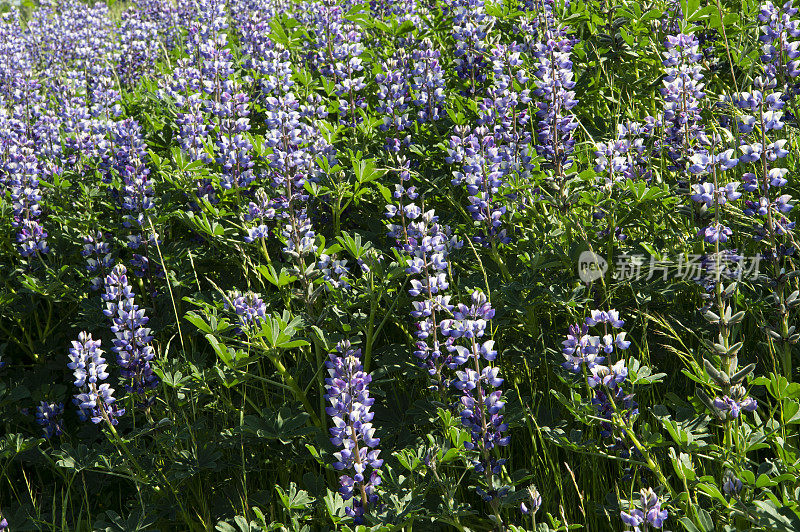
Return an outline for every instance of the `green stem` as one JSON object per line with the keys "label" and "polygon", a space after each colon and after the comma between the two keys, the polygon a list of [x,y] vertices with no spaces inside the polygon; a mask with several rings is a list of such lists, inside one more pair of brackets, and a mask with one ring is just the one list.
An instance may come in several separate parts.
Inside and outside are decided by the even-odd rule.
{"label": "green stem", "polygon": [[139,478],[136,480],[142,481],[146,479],[146,475],[144,471],[116,430],[103,406],[101,409],[102,415],[114,438],[114,443],[133,465]]}
{"label": "green stem", "polygon": [[492,256],[494,260],[500,269],[503,279],[507,282],[511,282],[511,274],[499,253],[496,242],[493,238],[492,243]]}
{"label": "green stem", "polygon": [[310,416],[313,423],[318,427],[322,427],[321,421],[315,410],[312,406],[306,395],[285,367],[280,360],[278,355],[268,352],[268,358],[281,376],[286,384],[292,392],[296,399],[302,403],[307,412]]}
{"label": "green stem", "polygon": [[334,216],[334,236],[339,236],[341,233],[341,196],[338,196],[337,199],[333,214]]}
{"label": "green stem", "polygon": [[645,459],[647,466],[656,476],[659,481],[670,493],[671,498],[675,499],[677,497],[677,493],[667,480],[658,463],[654,461],[648,449],[643,446],[633,432],[633,427],[629,424],[622,422],[627,428],[627,435],[633,444],[639,451]]}
{"label": "green stem", "polygon": [[[781,331],[783,352],[782,355],[782,363],[784,371],[784,375],[790,383],[792,381],[792,368],[793,364],[792,359],[792,348],[788,339],[790,335],[789,332],[789,320],[788,311],[782,312],[782,316]],[[779,289],[779,300],[784,303],[784,285],[781,285]]]}
{"label": "green stem", "polygon": [[318,341],[315,337],[314,342],[314,347],[317,367],[316,378],[318,385],[319,393],[320,397],[319,402],[319,420],[325,420],[325,401],[324,372],[322,370],[324,363],[321,346],[320,346]]}
{"label": "green stem", "polygon": [[372,356],[372,349],[374,341],[374,335],[375,317],[377,309],[378,298],[375,297],[373,290],[370,308],[370,313],[365,342],[364,363],[364,369],[365,373],[369,373],[371,368]]}

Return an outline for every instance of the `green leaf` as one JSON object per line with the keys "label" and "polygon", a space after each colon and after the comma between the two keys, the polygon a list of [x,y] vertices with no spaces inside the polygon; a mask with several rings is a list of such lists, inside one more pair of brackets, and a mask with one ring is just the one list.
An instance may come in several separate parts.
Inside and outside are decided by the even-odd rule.
{"label": "green leaf", "polygon": [[710,497],[722,503],[724,506],[728,506],[728,501],[716,486],[706,483],[700,483],[697,487],[704,493]]}
{"label": "green leaf", "polygon": [[290,482],[288,494],[280,486],[276,485],[275,488],[284,507],[285,508],[290,511],[300,509],[307,509],[309,505],[316,500],[312,497],[304,490],[298,490],[296,485],[294,482]]}
{"label": "green leaf", "polygon": [[194,325],[202,332],[208,334],[212,332],[211,328],[202,317],[195,312],[191,311],[185,314],[185,319]]}
{"label": "green leaf", "polygon": [[233,362],[233,356],[231,353],[232,350],[219,341],[214,335],[210,334],[205,334],[206,337],[212,347],[219,357],[228,367],[233,368],[236,366]]}
{"label": "green leaf", "polygon": [[682,517],[678,520],[680,524],[681,523],[688,532],[703,532],[687,517]]}
{"label": "green leaf", "polygon": [[787,424],[793,424],[800,423],[800,405],[797,401],[790,399],[783,399],[783,421]]}
{"label": "green leaf", "polygon": [[266,408],[258,415],[248,415],[244,416],[242,430],[259,438],[277,440],[286,445],[301,437],[314,433],[317,429],[306,425],[310,416],[305,412],[296,412],[287,407],[283,407],[276,412]]}
{"label": "green leaf", "polygon": [[790,507],[782,506],[779,507],[773,500],[760,500],[753,503],[755,507],[756,524],[766,530],[773,532],[795,532],[800,529],[800,519]]}
{"label": "green leaf", "polygon": [[393,199],[392,194],[389,188],[381,184],[376,182],[375,184],[385,202],[385,203],[389,204],[393,203]]}
{"label": "green leaf", "polygon": [[762,488],[775,485],[775,482],[766,475],[765,473],[760,474],[755,483],[756,488]]}
{"label": "green leaf", "polygon": [[262,322],[260,331],[253,336],[253,338],[264,338],[270,348],[277,349],[287,349],[309,345],[308,341],[302,340],[292,340],[303,320],[299,317],[292,317],[288,311],[284,311],[283,316],[274,315],[265,317]]}
{"label": "green leaf", "polygon": [[298,279],[298,278],[290,273],[287,268],[283,268],[279,275],[271,264],[267,265],[259,265],[257,269],[260,274],[270,283],[279,288],[292,283]]}
{"label": "green leaf", "polygon": [[714,532],[714,524],[711,516],[709,512],[701,508],[696,508],[697,514],[697,523],[703,532]]}

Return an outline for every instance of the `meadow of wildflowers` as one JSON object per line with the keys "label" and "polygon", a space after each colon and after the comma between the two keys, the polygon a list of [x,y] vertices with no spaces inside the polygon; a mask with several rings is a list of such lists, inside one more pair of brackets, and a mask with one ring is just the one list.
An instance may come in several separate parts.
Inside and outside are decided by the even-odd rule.
{"label": "meadow of wildflowers", "polygon": [[29,0],[2,5],[0,16],[0,531],[14,531],[566,531],[800,531],[800,395],[798,310],[800,299],[795,201],[800,167],[800,4],[750,0],[136,0],[127,1]]}

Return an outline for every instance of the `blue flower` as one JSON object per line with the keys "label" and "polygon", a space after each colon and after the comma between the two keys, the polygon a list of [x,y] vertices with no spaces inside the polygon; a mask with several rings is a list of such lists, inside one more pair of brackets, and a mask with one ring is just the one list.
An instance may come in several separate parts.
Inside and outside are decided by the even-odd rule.
{"label": "blue flower", "polygon": [[62,434],[63,428],[61,417],[65,406],[61,403],[48,403],[42,400],[38,407],[35,415],[36,421],[42,428],[45,438],[49,439],[54,436],[58,436]]}
{"label": "blue flower", "polygon": [[664,99],[663,119],[666,137],[664,143],[669,157],[676,162],[677,170],[687,169],[694,173],[707,172],[712,158],[702,149],[695,146],[693,141],[705,137],[701,127],[700,102],[705,96],[702,69],[702,55],[699,50],[699,42],[694,34],[668,35],[665,44],[666,50],[663,54],[663,64],[665,68],[665,75],[661,92]]}
{"label": "blue flower", "polygon": [[[149,320],[144,310],[135,304],[132,288],[128,282],[126,268],[120,264],[115,267],[105,280],[105,293],[101,296],[107,307],[103,312],[111,321],[111,330],[115,336],[112,350],[117,354],[117,361],[121,369],[121,375],[125,382],[126,390],[143,397],[147,390],[157,387],[159,381],[152,368],[152,361],[155,355],[153,348],[150,344],[153,338],[150,329],[145,327]],[[143,404],[149,404],[148,400]]]}
{"label": "blue flower", "polygon": [[715,398],[713,403],[716,408],[723,412],[729,413],[731,418],[735,419],[739,417],[741,411],[751,412],[756,410],[758,405],[757,401],[751,397],[746,397],[746,391],[741,385],[731,386],[730,394]]}
{"label": "blue flower", "polygon": [[555,177],[562,178],[565,170],[571,167],[575,141],[572,134],[579,124],[572,110],[578,103],[575,97],[571,55],[573,47],[577,41],[567,35],[567,28],[556,20],[554,13],[554,1],[546,0],[542,3],[542,12],[544,24],[538,24],[539,40],[534,46],[532,52],[536,59],[535,83],[537,88],[531,93],[537,98],[538,111],[535,116],[538,120],[536,152],[545,159],[545,165],[554,170]]}
{"label": "blue flower", "polygon": [[343,340],[337,347],[337,353],[331,353],[325,364],[328,369],[329,376],[326,380],[326,390],[325,399],[331,404],[326,409],[334,425],[330,430],[332,444],[340,450],[333,454],[336,460],[333,465],[335,470],[348,472],[340,477],[340,493],[345,501],[352,500],[352,505],[346,508],[346,513],[355,519],[356,524],[363,524],[363,516],[368,507],[377,503],[378,496],[374,489],[382,482],[378,470],[384,463],[379,457],[380,450],[376,448],[381,439],[374,437],[375,430],[371,422],[374,416],[370,409],[374,402],[368,391],[373,377],[363,371],[360,349],[352,349],[349,342]]}
{"label": "blue flower", "polygon": [[743,482],[735,475],[733,471],[727,470],[724,475],[723,488],[723,492],[730,497],[734,497],[738,496],[741,491],[743,487]]}
{"label": "blue flower", "polygon": [[528,496],[526,500],[520,504],[520,511],[525,515],[535,515],[541,506],[542,502],[542,496],[534,486],[529,486],[527,489],[527,494]]}
{"label": "blue flower", "polygon": [[117,407],[113,395],[113,390],[108,383],[102,383],[108,378],[107,365],[104,358],[100,340],[93,340],[91,334],[84,331],[79,334],[78,340],[72,342],[72,347],[69,351],[69,362],[66,366],[72,370],[75,378],[74,384],[81,391],[74,396],[73,402],[79,409],[79,415],[82,420],[89,418],[95,423],[99,423],[105,419],[116,425],[120,416],[124,415],[125,410]]}
{"label": "blue flower", "polygon": [[229,296],[230,304],[226,298],[225,308],[233,308],[240,320],[241,325],[245,328],[252,328],[259,329],[266,316],[267,307],[260,295],[252,292],[244,294],[238,292],[234,292]]}
{"label": "blue flower", "polygon": [[89,272],[98,274],[100,275],[92,278],[90,286],[92,290],[98,290],[102,287],[103,281],[107,271],[113,266],[113,258],[111,252],[111,246],[105,240],[102,232],[98,231],[93,234],[87,235],[83,237],[83,248],[81,251],[81,255],[86,258],[86,267]]}
{"label": "blue flower", "polygon": [[443,108],[445,83],[440,61],[440,52],[434,49],[431,40],[426,37],[412,52],[409,84],[412,91],[412,103],[418,108],[417,119],[419,123],[434,122],[438,121]]}
{"label": "blue flower", "polygon": [[[490,476],[499,474],[506,460],[492,457],[492,450],[497,446],[508,446],[511,437],[503,434],[509,429],[503,418],[504,403],[500,387],[504,381],[499,375],[499,368],[491,364],[497,357],[493,340],[478,342],[487,330],[487,322],[496,315],[485,294],[477,290],[472,293],[470,307],[461,303],[453,314],[454,318],[442,321],[442,332],[452,341],[458,339],[467,340],[467,347],[453,343],[447,346],[453,354],[448,366],[455,371],[456,376],[451,385],[462,393],[459,403],[462,425],[470,431],[472,439],[464,444],[468,450],[476,450],[478,455],[473,461],[475,471]],[[484,498],[491,501],[498,495],[493,492],[485,492]]]}
{"label": "blue flower", "polygon": [[15,239],[19,246],[20,255],[24,258],[30,257],[38,253],[45,254],[50,251],[46,240],[48,234],[38,220],[43,212],[40,203],[42,197],[39,185],[39,177],[41,173],[40,165],[32,148],[23,145],[9,144],[5,156],[6,160],[3,165],[4,179],[9,188],[12,205],[12,227],[19,229]]}
{"label": "blue flower", "polygon": [[632,508],[630,512],[621,511],[620,515],[623,523],[633,528],[633,532],[643,532],[642,525],[646,524],[654,528],[658,529],[662,528],[664,523],[668,517],[668,511],[661,509],[661,504],[657,496],[651,488],[641,489],[640,508]]}

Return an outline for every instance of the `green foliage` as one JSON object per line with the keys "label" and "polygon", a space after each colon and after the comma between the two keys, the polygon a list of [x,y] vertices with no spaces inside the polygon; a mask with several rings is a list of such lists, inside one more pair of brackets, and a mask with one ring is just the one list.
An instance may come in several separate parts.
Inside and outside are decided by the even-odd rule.
{"label": "green foliage", "polygon": [[[225,34],[234,65],[230,80],[248,96],[249,129],[240,136],[252,145],[254,184],[224,189],[226,173],[213,139],[224,135],[222,125],[204,114],[210,133],[194,159],[180,143],[182,108],[168,89],[183,61],[195,60],[186,27],[162,42],[140,80],[126,84],[115,41],[108,55],[120,95],[120,119],[133,118],[142,126],[155,203],[138,227],[122,206],[125,178],[95,154],[80,152],[78,128],[59,132],[64,164],[41,180],[42,217],[51,251],[25,258],[19,256],[7,138],[13,101],[4,93],[0,119],[0,340],[0,494],[0,511],[13,530],[366,531],[602,531],[623,529],[619,514],[637,504],[639,488],[653,487],[669,516],[665,528],[693,532],[800,529],[800,384],[796,379],[800,282],[795,253],[774,261],[741,201],[710,209],[689,200],[698,178],[675,169],[679,162],[665,155],[663,120],[641,147],[647,175],[608,183],[594,152],[614,139],[620,125],[664,115],[664,41],[671,29],[702,36],[705,92],[701,113],[708,134],[737,149],[743,137],[733,122],[742,112],[721,105],[735,93],[754,90],[754,79],[763,72],[759,3],[738,1],[584,0],[554,3],[554,17],[576,41],[571,54],[577,123],[572,167],[560,172],[532,148],[530,165],[509,170],[494,195],[509,242],[485,237],[486,224],[475,220],[466,188],[452,181],[461,166],[451,162],[451,137],[477,125],[490,82],[458,77],[453,1],[418,2],[419,18],[374,13],[380,2],[343,4],[343,17],[363,34],[364,89],[356,127],[348,127],[339,108],[348,96],[320,66],[333,51],[315,48],[325,39],[311,16],[326,3],[228,3]],[[403,238],[386,236],[386,207],[398,205],[396,185],[414,186],[423,212],[432,211],[463,246],[450,252],[446,272],[452,304],[467,303],[473,289],[487,293],[496,312],[485,335],[496,343],[510,445],[490,452],[506,462],[490,478],[475,471],[471,434],[460,418],[460,392],[440,390],[413,355],[419,335]],[[323,144],[297,191],[313,228],[311,252],[288,251],[294,217],[280,213],[268,222],[268,238],[249,239],[250,208],[264,194],[276,204],[289,193],[271,159],[277,151],[263,86],[275,81],[257,67],[241,26],[249,20],[287,59],[293,90]],[[361,348],[365,372],[371,373],[375,433],[381,439],[380,500],[358,524],[347,512],[353,501],[343,499],[329,428],[326,360],[341,339]],[[145,404],[124,390],[112,349],[114,336],[81,251],[84,237],[103,232],[116,262],[130,265],[135,253],[145,253],[150,265],[144,276],[129,275],[137,303],[149,316],[158,386]],[[631,347],[623,359],[630,391],[639,403],[635,413],[600,414],[583,367],[576,375],[562,368],[561,346],[570,325],[582,322],[591,309],[615,309],[624,317]],[[377,82],[384,61],[417,51],[425,38],[439,53],[445,73],[441,119],[434,122],[412,120],[398,140],[409,166],[391,149]],[[82,422],[72,401],[74,375],[66,368],[68,348],[83,329],[101,338],[120,405],[128,411],[117,426]],[[735,230],[726,247],[745,257],[765,256],[757,276],[720,281],[710,290],[675,264],[713,250],[696,234],[717,215]],[[537,2],[487,1],[489,44],[538,43],[530,28],[545,19]],[[797,104],[795,80],[779,79],[788,95],[781,138],[787,141],[788,194],[798,195]],[[64,403],[63,433],[45,439],[33,416],[40,403]],[[616,267],[636,255],[663,269],[646,278],[615,278]],[[736,390],[758,402],[758,408],[734,418],[715,400]],[[537,61],[528,46],[520,56],[529,79],[510,82],[514,91],[537,90]],[[265,312],[254,322],[237,313],[237,298],[254,294],[263,301]],[[578,265],[587,252],[610,267],[590,283],[580,278]],[[65,79],[43,54],[31,68],[57,88]],[[109,2],[108,20],[118,29],[139,3]],[[537,144],[537,94],[523,122]],[[19,7],[23,29],[43,7],[24,0]],[[64,65],[78,79],[93,81],[90,65]],[[543,500],[538,512],[523,515],[519,505],[531,506],[533,485]],[[339,279],[326,273],[333,261],[346,261],[347,273]],[[207,180],[216,195],[197,197],[197,183]],[[47,92],[43,107],[68,105]],[[796,230],[789,229],[782,242],[796,249]],[[138,229],[146,252],[129,246]],[[488,503],[474,488],[483,486],[494,498]],[[742,166],[727,173],[740,182]]]}

